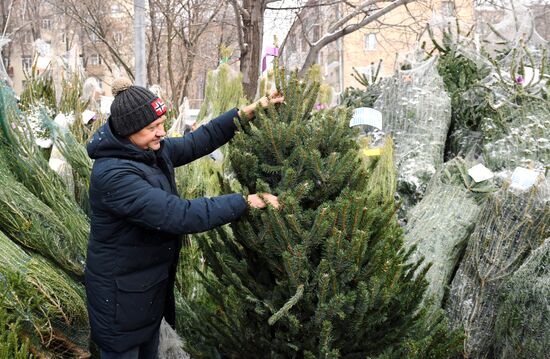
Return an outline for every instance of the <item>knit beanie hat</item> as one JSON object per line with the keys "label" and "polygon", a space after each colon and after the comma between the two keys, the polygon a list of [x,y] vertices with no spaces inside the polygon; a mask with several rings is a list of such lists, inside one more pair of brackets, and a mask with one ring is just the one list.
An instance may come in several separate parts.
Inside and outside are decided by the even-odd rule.
{"label": "knit beanie hat", "polygon": [[121,78],[114,81],[112,87],[113,96],[115,96],[110,108],[111,112],[110,117],[111,124],[113,129],[116,134],[122,137],[126,137],[139,131],[166,113],[166,106],[160,98],[146,88],[138,86],[133,86],[130,80],[125,78]]}

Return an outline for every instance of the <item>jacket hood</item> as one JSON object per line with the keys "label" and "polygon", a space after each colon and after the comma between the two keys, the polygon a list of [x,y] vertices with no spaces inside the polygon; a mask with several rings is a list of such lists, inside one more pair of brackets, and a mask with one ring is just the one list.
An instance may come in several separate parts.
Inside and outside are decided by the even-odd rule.
{"label": "jacket hood", "polygon": [[[88,156],[92,159],[109,158],[116,158],[127,159],[147,163],[154,163],[156,160],[155,152],[151,150],[144,150],[136,146],[130,140],[118,136],[113,133],[110,124],[110,117],[106,123],[97,130],[87,145]],[[161,141],[161,150],[163,147],[165,141]]]}

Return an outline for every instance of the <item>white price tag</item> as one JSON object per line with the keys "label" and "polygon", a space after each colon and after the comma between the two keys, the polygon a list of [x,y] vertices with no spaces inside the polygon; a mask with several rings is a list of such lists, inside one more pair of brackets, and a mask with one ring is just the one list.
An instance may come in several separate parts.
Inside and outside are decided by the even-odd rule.
{"label": "white price tag", "polygon": [[376,109],[365,107],[357,108],[353,111],[353,116],[350,122],[350,127],[361,125],[369,125],[382,130],[382,113]]}
{"label": "white price tag", "polygon": [[520,167],[517,167],[512,174],[511,183],[511,187],[520,190],[526,190],[535,185],[539,176],[539,173],[533,170],[528,169]]}
{"label": "white price tag", "polygon": [[37,59],[36,64],[36,68],[39,70],[43,70],[47,69],[50,64],[51,60],[51,58],[50,57],[40,56]]}
{"label": "white price tag", "polygon": [[82,122],[85,124],[87,124],[91,122],[94,118],[96,114],[94,111],[88,110],[86,110],[82,112]]}
{"label": "white price tag", "polygon": [[468,173],[473,180],[477,183],[487,180],[492,179],[494,176],[493,172],[491,171],[482,164],[477,164],[477,165],[473,167],[468,170]]}
{"label": "white price tag", "polygon": [[114,97],[106,96],[101,96],[100,103],[100,109],[101,113],[106,114],[110,114],[110,106],[114,99]]}

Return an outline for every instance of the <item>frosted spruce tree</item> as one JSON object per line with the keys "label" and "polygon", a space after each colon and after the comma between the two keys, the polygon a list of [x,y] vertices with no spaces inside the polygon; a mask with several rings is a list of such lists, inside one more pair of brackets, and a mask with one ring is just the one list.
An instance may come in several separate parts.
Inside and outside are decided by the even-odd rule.
{"label": "frosted spruce tree", "polygon": [[449,331],[442,317],[428,323],[425,310],[419,306],[427,284],[424,278],[426,267],[419,262],[406,264],[411,255],[403,250],[403,234],[396,221],[396,205],[383,200],[379,192],[367,191],[370,173],[358,157],[358,146],[349,127],[350,112],[343,108],[312,112],[319,87],[317,83],[299,81],[294,73],[287,78],[283,70],[276,72],[276,86],[285,98],[285,104],[257,113],[253,123],[243,123],[229,150],[232,167],[241,185],[252,193],[265,191],[277,194],[283,206],[279,209],[253,210],[230,227],[208,232],[208,239],[198,241],[213,275],[203,277],[213,305],[205,306],[190,301],[178,320],[185,321],[187,349],[193,357],[264,358],[447,358],[456,353],[460,338]]}

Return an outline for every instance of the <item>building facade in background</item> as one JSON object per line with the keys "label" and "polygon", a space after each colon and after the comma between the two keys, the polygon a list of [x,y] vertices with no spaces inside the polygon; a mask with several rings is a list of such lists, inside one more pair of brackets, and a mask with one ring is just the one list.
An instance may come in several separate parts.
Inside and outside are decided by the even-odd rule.
{"label": "building facade in background", "polygon": [[[325,82],[332,86],[335,94],[333,103],[337,101],[339,94],[347,87],[362,87],[352,76],[353,69],[370,77],[374,76],[381,60],[379,76],[391,76],[394,72],[414,51],[423,42],[430,46],[429,25],[436,37],[441,35],[442,30],[450,26],[455,29],[458,20],[464,34],[472,27],[477,28],[478,35],[482,39],[488,35],[490,31],[487,22],[495,23],[503,19],[503,9],[475,6],[472,0],[434,0],[424,1],[420,0],[395,9],[377,21],[331,43],[321,50],[316,63],[321,65]],[[318,40],[325,34],[332,24],[344,16],[345,5],[341,3],[331,7],[314,5],[324,3],[318,0],[310,0],[301,12],[289,31],[282,54],[282,61],[289,68],[300,68],[305,60],[310,44]],[[550,17],[549,6],[543,2],[537,5],[530,5],[539,34],[548,40]],[[360,0],[355,0],[351,3],[360,4]]]}
{"label": "building facade in background", "polygon": [[[53,74],[54,82],[60,83],[61,79],[70,76],[71,71],[79,73],[85,78],[96,77],[105,96],[111,96],[111,85],[114,78],[122,76],[129,77],[129,72],[133,73],[135,69],[133,11],[133,0],[119,0],[108,2],[93,0],[83,2],[76,0],[31,0],[15,1],[10,9],[10,0],[0,0],[0,9],[6,34],[11,41],[2,48],[2,58],[6,73],[16,93],[20,94],[33,70],[38,74],[48,71]],[[187,95],[192,108],[199,108],[202,102],[208,70],[214,69],[219,62],[219,46],[234,43],[236,39],[231,28],[220,26],[221,21],[213,21],[201,37],[199,49],[196,53]],[[166,30],[167,23],[157,14],[147,11],[147,45],[148,85],[159,84],[168,103],[171,97],[169,93],[167,52],[165,48],[168,41]],[[180,74],[187,55],[185,48],[172,41],[172,68],[176,76]],[[156,26],[156,38],[153,39],[152,26]],[[158,56],[150,48],[154,46],[159,52]],[[170,104],[175,108],[179,104]]]}

